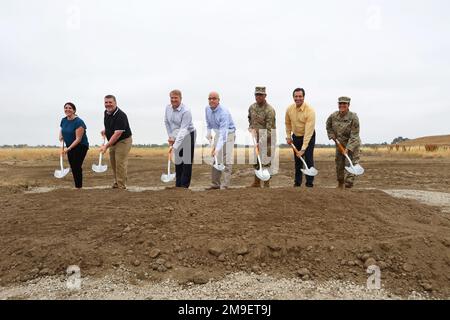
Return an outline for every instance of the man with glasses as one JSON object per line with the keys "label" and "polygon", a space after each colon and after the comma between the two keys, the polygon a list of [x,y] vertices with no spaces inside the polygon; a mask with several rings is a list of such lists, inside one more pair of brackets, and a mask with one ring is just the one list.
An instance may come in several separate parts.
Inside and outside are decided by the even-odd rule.
{"label": "man with glasses", "polygon": [[[267,103],[266,98],[267,96],[265,87],[256,87],[255,92],[255,97],[256,103],[252,104],[249,108],[248,116],[250,133],[255,137],[259,147],[261,156],[262,166],[269,169],[271,165],[272,149],[272,141],[276,143],[275,133],[276,125],[276,114],[274,109],[271,105]],[[251,187],[261,187],[261,181],[255,174],[255,179]],[[264,187],[270,187],[270,180],[264,182]],[[258,163],[255,166],[256,169],[260,168]]]}
{"label": "man with glasses", "polygon": [[[349,97],[340,97],[338,100],[339,111],[332,113],[327,120],[326,126],[328,138],[334,140],[338,139],[345,149],[345,152],[350,158],[354,164],[359,163],[360,155],[360,148],[361,142],[359,134],[360,130],[359,120],[357,114],[349,111],[349,108],[351,100]],[[344,155],[341,154],[338,148],[336,148],[336,159],[335,159],[338,184],[338,189],[348,188],[353,188],[355,176],[349,173],[345,170],[345,165],[349,166]]]}
{"label": "man with glasses", "polygon": [[126,189],[127,177],[128,156],[132,145],[132,135],[127,116],[122,110],[118,108],[115,96],[111,95],[107,95],[104,99],[105,110],[104,117],[104,130],[102,130],[101,135],[107,138],[108,142],[100,148],[100,152],[105,153],[109,148],[110,162],[114,177],[113,189]]}
{"label": "man with glasses", "polygon": [[[223,182],[221,185],[221,180],[222,172],[213,167],[212,170],[212,185],[206,190],[223,189],[228,189],[230,184],[232,169],[232,165],[234,161],[234,153],[235,133],[236,129],[230,113],[220,102],[220,95],[216,92],[211,92],[208,98],[209,104],[205,109],[205,114],[207,126],[207,138],[212,144],[211,157],[217,156],[218,164],[224,164],[225,168],[223,172]],[[212,129],[215,132],[214,141],[212,142]]]}

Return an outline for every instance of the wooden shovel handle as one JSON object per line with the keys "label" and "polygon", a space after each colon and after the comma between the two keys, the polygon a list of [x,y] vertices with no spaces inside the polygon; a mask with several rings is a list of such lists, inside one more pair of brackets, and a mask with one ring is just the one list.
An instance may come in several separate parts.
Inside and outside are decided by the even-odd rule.
{"label": "wooden shovel handle", "polygon": [[292,142],[291,146],[295,152],[296,157],[302,160],[304,160],[303,158],[298,156],[299,151],[298,150]]}
{"label": "wooden shovel handle", "polygon": [[64,151],[65,147],[64,149],[65,144],[64,143],[64,139],[61,144],[61,150],[60,154],[63,155]]}
{"label": "wooden shovel handle", "polygon": [[339,150],[342,154],[345,154],[345,149],[341,143],[336,139],[334,140]]}

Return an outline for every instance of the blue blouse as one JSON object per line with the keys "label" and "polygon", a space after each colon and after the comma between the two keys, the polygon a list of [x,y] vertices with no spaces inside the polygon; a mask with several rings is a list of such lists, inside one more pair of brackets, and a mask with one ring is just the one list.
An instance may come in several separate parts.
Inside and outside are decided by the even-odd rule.
{"label": "blue blouse", "polygon": [[61,121],[60,127],[61,127],[63,139],[67,147],[69,147],[76,139],[76,130],[82,126],[85,130],[80,143],[81,144],[86,146],[89,147],[89,144],[86,132],[87,127],[86,126],[83,120],[78,117],[72,120],[68,120],[65,116]]}

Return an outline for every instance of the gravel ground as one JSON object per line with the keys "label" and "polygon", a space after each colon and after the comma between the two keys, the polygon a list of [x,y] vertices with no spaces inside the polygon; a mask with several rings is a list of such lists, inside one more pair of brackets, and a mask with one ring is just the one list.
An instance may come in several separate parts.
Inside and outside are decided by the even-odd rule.
{"label": "gravel ground", "polygon": [[413,199],[418,201],[424,204],[432,206],[440,206],[443,212],[450,213],[450,193],[437,192],[431,191],[407,190],[382,190],[391,196],[400,198]]}
{"label": "gravel ground", "polygon": [[258,300],[266,299],[271,300],[325,299],[412,299],[417,300],[429,298],[414,291],[409,297],[401,297],[393,295],[383,289],[377,290],[369,290],[364,286],[338,281],[330,281],[319,283],[312,281],[303,281],[297,278],[293,279],[277,278],[266,275],[247,274],[242,272],[231,274],[220,280],[209,282],[203,285],[195,285],[191,283],[182,286],[173,281],[169,280],[158,283],[136,281],[132,285],[125,274],[119,274],[109,275],[100,279],[87,277],[82,279],[81,290],[68,290],[66,283],[67,279],[59,277],[50,277],[38,279],[14,287],[0,288],[0,299],[117,299],[176,300],[181,299],[186,300],[197,299],[202,300],[206,299],[243,300],[247,299]]}

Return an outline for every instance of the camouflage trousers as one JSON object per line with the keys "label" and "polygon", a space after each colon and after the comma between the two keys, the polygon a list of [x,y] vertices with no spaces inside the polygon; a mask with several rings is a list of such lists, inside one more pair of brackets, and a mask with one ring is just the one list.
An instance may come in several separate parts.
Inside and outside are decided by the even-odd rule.
{"label": "camouflage trousers", "polygon": [[[261,141],[260,148],[260,156],[262,163],[262,167],[265,168],[269,169],[271,167],[272,163],[272,156],[274,153],[272,149],[276,148],[274,147],[276,146],[272,145],[272,141],[276,142],[276,136],[272,132],[272,135],[268,135],[266,141]],[[259,162],[260,161],[256,160],[256,164],[254,164],[254,169],[259,169]],[[257,135],[257,140],[258,144],[260,142],[259,135],[258,133]],[[256,152],[255,154],[255,159],[256,157]]]}
{"label": "camouflage trousers", "polygon": [[[346,157],[340,153],[338,149],[336,149],[336,156],[335,160],[336,168],[337,179],[339,183],[345,183],[346,186],[352,187],[354,183],[355,179],[355,175],[349,173],[345,168],[345,167],[350,165]],[[355,164],[359,163],[360,157],[360,152],[359,148],[355,148],[354,152],[348,151],[348,155],[351,160]]]}

